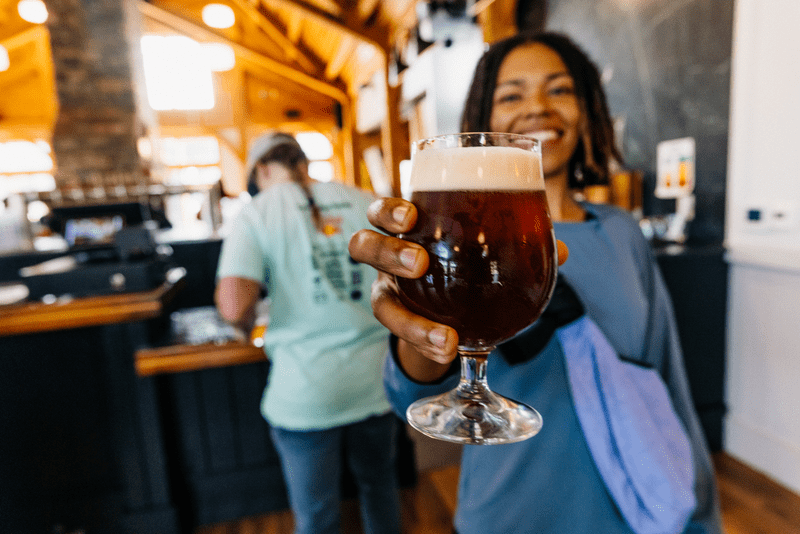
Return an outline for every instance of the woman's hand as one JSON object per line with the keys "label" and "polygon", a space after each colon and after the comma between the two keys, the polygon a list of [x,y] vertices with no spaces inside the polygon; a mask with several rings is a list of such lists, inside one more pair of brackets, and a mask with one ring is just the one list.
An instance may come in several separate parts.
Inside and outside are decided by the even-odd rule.
{"label": "woman's hand", "polygon": [[[413,313],[400,302],[394,276],[417,278],[423,275],[428,268],[429,258],[424,249],[416,244],[370,230],[362,230],[353,235],[349,244],[349,252],[354,260],[370,265],[379,271],[378,277],[372,288],[371,301],[374,314],[381,323],[399,338],[398,353],[400,363],[408,374],[417,381],[428,382],[438,379],[446,372],[457,354],[458,336],[453,328],[429,320]],[[418,214],[413,204],[398,198],[383,198],[373,202],[368,211],[368,219],[375,226],[391,234],[403,233],[413,229]],[[558,246],[559,265],[566,260],[568,253],[566,245],[559,241]]]}

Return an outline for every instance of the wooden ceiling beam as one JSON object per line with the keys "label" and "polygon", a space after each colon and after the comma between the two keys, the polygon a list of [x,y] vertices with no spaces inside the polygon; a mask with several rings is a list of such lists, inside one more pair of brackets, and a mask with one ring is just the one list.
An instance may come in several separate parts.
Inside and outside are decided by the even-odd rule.
{"label": "wooden ceiling beam", "polygon": [[347,61],[355,51],[359,43],[350,36],[344,35],[336,52],[329,62],[325,70],[325,77],[330,80],[336,79],[339,75]]}
{"label": "wooden ceiling beam", "polygon": [[415,26],[417,20],[416,7],[417,2],[411,1],[396,19],[394,23],[393,32],[390,38],[392,42],[397,43],[401,37],[407,38],[408,31]]}
{"label": "wooden ceiling beam", "polygon": [[362,0],[358,5],[358,9],[360,20],[365,21],[371,19],[376,11],[380,10],[380,0]]}
{"label": "wooden ceiling beam", "polygon": [[5,39],[0,39],[0,43],[9,51],[26,45],[30,43],[45,39],[49,41],[49,36],[46,29],[40,25],[36,25]]}
{"label": "wooden ceiling beam", "polygon": [[271,39],[278,44],[290,60],[295,61],[306,71],[310,73],[314,73],[319,71],[321,67],[321,63],[317,58],[313,59],[306,54],[298,45],[297,39],[291,39],[286,35],[255,6],[246,0],[231,0],[248,18]]}
{"label": "wooden ceiling beam", "polygon": [[476,16],[483,12],[484,10],[488,9],[491,4],[495,2],[495,0],[479,0],[471,6],[468,11],[468,15],[472,17]]}
{"label": "wooden ceiling beam", "polygon": [[37,80],[41,74],[40,69],[35,64],[31,64],[15,69],[10,69],[0,75],[0,90],[7,87],[17,84],[25,83]]}
{"label": "wooden ceiling beam", "polygon": [[0,142],[10,141],[24,139],[29,140],[40,139],[49,141],[52,134],[52,120],[31,119],[27,117],[23,119],[13,118],[0,118]]}
{"label": "wooden ceiling beam", "polygon": [[301,11],[307,16],[313,18],[320,23],[350,35],[361,41],[370,43],[385,51],[390,50],[391,46],[389,38],[392,32],[380,27],[366,28],[355,21],[355,17],[349,16],[347,11],[343,12],[345,19],[340,18],[322,9],[303,0],[270,0],[273,5],[282,5],[289,9],[293,8]]}
{"label": "wooden ceiling beam", "polygon": [[[42,25],[36,25],[0,42],[9,52],[16,49],[33,46],[33,53],[26,54],[24,66],[14,65],[5,73],[0,73],[0,78],[3,86],[8,86],[12,83],[18,83],[38,80],[36,92],[41,94],[41,102],[37,107],[37,115],[45,121],[54,122],[57,115],[58,107],[49,33]],[[0,92],[0,98],[4,94]]]}
{"label": "wooden ceiling beam", "polygon": [[151,18],[164,25],[201,41],[217,41],[231,46],[239,57],[295,82],[307,88],[328,96],[340,102],[348,102],[349,98],[343,84],[323,81],[295,68],[263,55],[212,31],[192,21],[141,0],[137,0],[136,4],[143,15]]}
{"label": "wooden ceiling beam", "polygon": [[299,42],[302,34],[303,24],[303,19],[299,17],[291,17],[287,25],[287,37],[295,42]]}

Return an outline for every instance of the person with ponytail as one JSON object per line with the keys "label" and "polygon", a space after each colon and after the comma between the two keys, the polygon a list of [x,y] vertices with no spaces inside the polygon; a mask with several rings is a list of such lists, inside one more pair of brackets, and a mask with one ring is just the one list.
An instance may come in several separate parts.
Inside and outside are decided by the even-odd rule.
{"label": "person with ponytail", "polygon": [[345,464],[354,476],[361,504],[364,533],[400,533],[400,508],[396,472],[396,434],[400,429],[400,419],[393,414],[382,385],[382,367],[388,344],[389,333],[372,315],[369,290],[376,277],[376,270],[351,260],[348,251],[348,238],[357,231],[371,226],[365,215],[374,195],[336,182],[322,183],[309,178],[308,159],[293,135],[273,131],[255,139],[249,151],[245,170],[252,200],[242,208],[223,241],[217,273],[216,305],[224,320],[249,333],[254,323],[257,306],[265,291],[269,298],[269,324],[262,340],[271,367],[260,405],[281,462],[297,533],[339,533],[341,479]]}

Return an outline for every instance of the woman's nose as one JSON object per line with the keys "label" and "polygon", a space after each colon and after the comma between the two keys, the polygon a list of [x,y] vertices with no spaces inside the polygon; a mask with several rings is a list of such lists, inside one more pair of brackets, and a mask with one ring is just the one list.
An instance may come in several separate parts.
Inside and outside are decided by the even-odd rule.
{"label": "woman's nose", "polygon": [[528,114],[545,114],[549,109],[546,96],[543,91],[531,91],[527,96],[525,100],[525,112]]}

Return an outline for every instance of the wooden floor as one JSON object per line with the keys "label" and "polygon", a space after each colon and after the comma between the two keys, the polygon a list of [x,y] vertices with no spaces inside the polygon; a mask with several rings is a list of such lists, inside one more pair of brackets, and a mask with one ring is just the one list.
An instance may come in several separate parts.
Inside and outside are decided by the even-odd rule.
{"label": "wooden floor", "polygon": [[[714,458],[720,494],[725,534],[800,534],[800,497],[724,453],[717,453]],[[456,503],[457,467],[453,466],[422,472],[415,488],[403,490],[402,495],[404,534],[451,534],[451,522]],[[284,511],[238,521],[208,526],[198,529],[195,534],[291,534],[293,525],[291,513]],[[357,502],[343,503],[343,534],[361,534],[358,516]]]}

